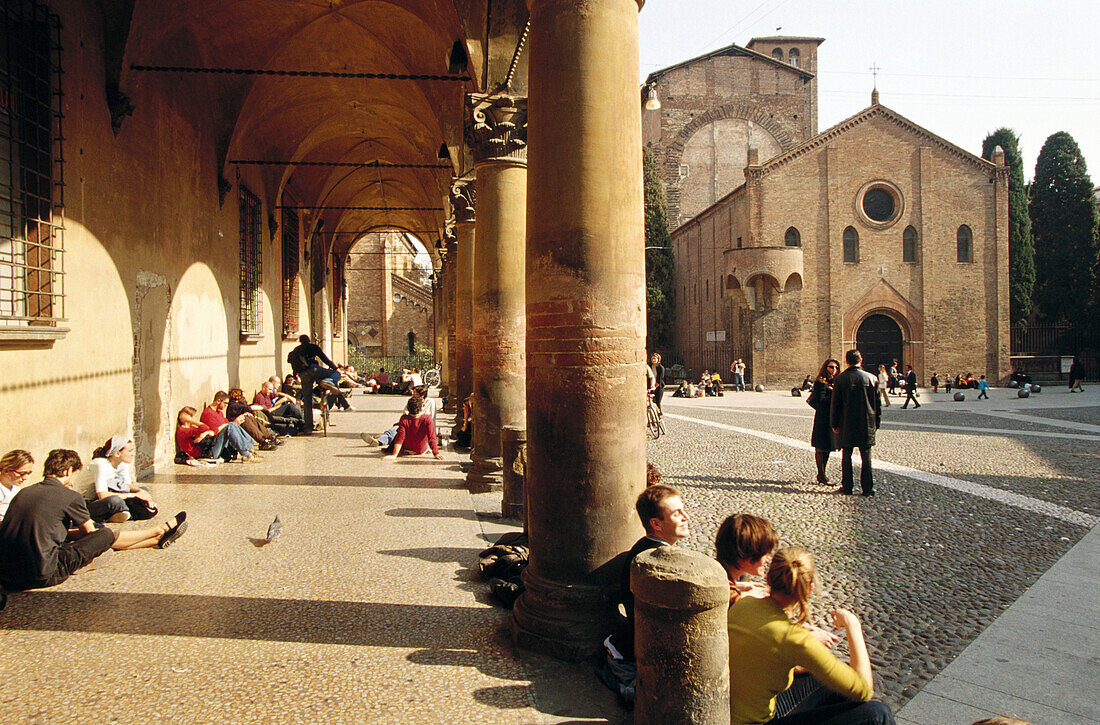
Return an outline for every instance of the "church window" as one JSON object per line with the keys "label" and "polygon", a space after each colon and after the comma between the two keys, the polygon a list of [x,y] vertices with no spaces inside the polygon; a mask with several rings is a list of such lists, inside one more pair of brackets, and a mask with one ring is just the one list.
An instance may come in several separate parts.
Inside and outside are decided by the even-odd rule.
{"label": "church window", "polygon": [[903,233],[903,262],[910,263],[917,263],[917,233],[914,227],[910,225],[906,227]]}
{"label": "church window", "polygon": [[973,263],[973,236],[970,227],[966,225],[961,225],[957,232],[957,261],[960,263]]}
{"label": "church window", "polygon": [[19,330],[15,335],[45,332],[64,320],[63,257],[63,157],[61,150],[60,20],[42,2],[29,1],[5,3],[0,12],[0,327]]}
{"label": "church window", "polygon": [[894,201],[892,196],[885,189],[879,188],[873,188],[866,193],[863,199],[863,209],[866,215],[874,221],[883,222],[889,220],[893,213],[894,209]]}
{"label": "church window", "polygon": [[737,248],[739,249],[743,248],[743,244],[742,237],[737,237]]}
{"label": "church window", "polygon": [[859,238],[858,233],[851,225],[843,231],[843,261],[847,263],[859,263]]}
{"label": "church window", "polygon": [[772,57],[778,60],[783,61],[783,51],[779,48],[775,48],[772,52]]}
{"label": "church window", "polygon": [[240,292],[240,335],[246,338],[259,338],[262,334],[262,243],[260,199],[245,186],[239,185],[240,256],[239,272]]}
{"label": "church window", "polygon": [[801,239],[799,231],[794,226],[787,228],[785,235],[785,246],[792,247],[801,247]]}
{"label": "church window", "polygon": [[709,302],[709,280],[705,280],[705,300]]}
{"label": "church window", "polygon": [[800,51],[796,48],[791,48],[788,54],[789,64],[797,68],[800,64]]}
{"label": "church window", "polygon": [[903,209],[902,197],[899,189],[893,184],[887,181],[879,180],[867,183],[859,191],[856,198],[856,209],[860,218],[866,225],[876,229],[885,229],[896,223],[901,216]]}

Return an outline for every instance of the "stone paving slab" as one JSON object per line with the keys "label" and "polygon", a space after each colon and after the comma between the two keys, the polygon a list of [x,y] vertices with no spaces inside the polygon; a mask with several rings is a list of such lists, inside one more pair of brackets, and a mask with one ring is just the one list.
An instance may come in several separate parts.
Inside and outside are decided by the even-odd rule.
{"label": "stone paving slab", "polygon": [[[293,439],[256,465],[225,465],[210,469],[173,466],[147,482],[165,514],[187,509],[190,530],[171,549],[115,553],[109,567],[76,576],[54,589],[13,595],[0,620],[0,722],[434,723],[439,722],[523,723],[623,722],[624,712],[586,669],[515,651],[508,637],[509,612],[490,603],[487,587],[474,572],[477,553],[509,526],[479,516],[457,465],[465,459],[448,450],[445,462],[422,457],[387,463],[358,437],[363,429],[378,433],[396,419],[405,397],[355,395],[356,413],[335,413],[328,438]],[[285,524],[279,542],[256,546],[276,512]]]}
{"label": "stone paving slab", "polygon": [[898,721],[915,725],[938,725],[951,722],[967,722],[1007,712],[1036,724],[1100,723],[1100,631],[1097,627],[1100,615],[1100,527],[1095,527],[900,711]]}

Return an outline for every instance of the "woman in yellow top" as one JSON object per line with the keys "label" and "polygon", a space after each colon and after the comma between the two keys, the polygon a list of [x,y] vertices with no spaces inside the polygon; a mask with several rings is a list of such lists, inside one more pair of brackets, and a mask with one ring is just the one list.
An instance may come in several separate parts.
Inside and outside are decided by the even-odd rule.
{"label": "woman in yellow top", "polygon": [[[730,658],[730,690],[731,724],[768,723],[775,725],[893,725],[895,721],[888,707],[871,699],[873,692],[872,672],[860,622],[851,612],[840,608],[832,613],[834,626],[845,629],[849,640],[850,664],[842,663],[802,625],[809,619],[809,601],[817,575],[809,552],[793,547],[778,550],[774,556],[766,577],[771,593],[765,598],[743,597],[730,607],[728,615]],[[786,712],[776,712],[776,697],[792,686],[795,667],[802,667],[815,682],[804,676],[798,678],[811,683],[804,696]]]}

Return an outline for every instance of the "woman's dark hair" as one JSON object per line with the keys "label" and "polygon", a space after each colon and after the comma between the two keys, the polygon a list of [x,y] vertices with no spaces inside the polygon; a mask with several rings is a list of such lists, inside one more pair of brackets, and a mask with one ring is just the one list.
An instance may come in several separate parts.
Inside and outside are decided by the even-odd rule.
{"label": "woman's dark hair", "polygon": [[827,376],[829,363],[836,364],[838,372],[839,371],[840,365],[839,361],[835,359],[829,358],[824,361],[819,371],[818,379],[824,381],[829,379],[834,376]]}
{"label": "woman's dark hair", "polygon": [[76,451],[68,449],[53,449],[48,455],[44,465],[44,475],[55,477],[59,477],[68,470],[79,471],[83,466],[79,455]]}
{"label": "woman's dark hair", "polygon": [[228,392],[229,399],[235,401],[244,401],[245,398],[243,390],[240,388],[231,388]]}
{"label": "woman's dark hair", "polygon": [[768,519],[750,514],[736,514],[726,518],[720,526],[716,536],[716,558],[726,569],[737,568],[743,563],[757,561],[773,551],[778,544],[778,536]]}
{"label": "woman's dark hair", "polygon": [[646,475],[646,485],[647,487],[659,484],[661,480],[662,475],[655,465],[648,461],[647,461],[646,466],[647,470]]}
{"label": "woman's dark hair", "polygon": [[25,465],[34,463],[34,459],[28,451],[21,449],[14,449],[0,457],[0,471],[11,472]]}
{"label": "woman's dark hair", "polygon": [[418,397],[411,397],[408,402],[405,409],[406,413],[411,416],[416,416],[420,414],[423,408],[423,399]]}

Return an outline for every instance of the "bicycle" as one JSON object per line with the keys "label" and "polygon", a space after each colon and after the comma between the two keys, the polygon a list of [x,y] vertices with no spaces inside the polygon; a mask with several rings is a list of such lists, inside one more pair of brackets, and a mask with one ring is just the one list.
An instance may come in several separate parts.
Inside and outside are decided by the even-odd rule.
{"label": "bicycle", "polygon": [[657,406],[651,391],[647,393],[647,433],[653,440],[657,440],[661,435],[667,432],[663,424],[663,416],[660,410]]}
{"label": "bicycle", "polygon": [[442,362],[438,362],[434,367],[424,371],[422,378],[423,382],[427,387],[431,388],[440,386],[442,381],[441,372],[442,366]]}

